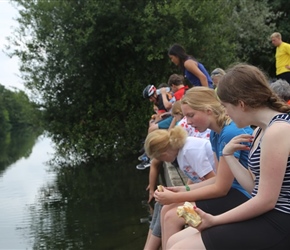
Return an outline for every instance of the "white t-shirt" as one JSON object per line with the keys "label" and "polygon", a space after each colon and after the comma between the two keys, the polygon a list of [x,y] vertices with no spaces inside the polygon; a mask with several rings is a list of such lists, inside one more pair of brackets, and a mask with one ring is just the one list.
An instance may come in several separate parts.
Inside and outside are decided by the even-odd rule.
{"label": "white t-shirt", "polygon": [[215,170],[214,161],[214,155],[212,149],[211,143],[208,139],[192,137],[188,137],[185,144],[179,151],[177,156],[177,160],[179,167],[189,179],[195,183],[202,181],[204,176],[210,172]]}
{"label": "white t-shirt", "polygon": [[187,121],[186,117],[184,117],[176,124],[180,126],[181,126],[187,131],[188,135],[189,136],[193,136],[195,137],[209,139],[210,135],[210,129],[205,130],[204,132],[200,132],[196,129],[187,123]]}

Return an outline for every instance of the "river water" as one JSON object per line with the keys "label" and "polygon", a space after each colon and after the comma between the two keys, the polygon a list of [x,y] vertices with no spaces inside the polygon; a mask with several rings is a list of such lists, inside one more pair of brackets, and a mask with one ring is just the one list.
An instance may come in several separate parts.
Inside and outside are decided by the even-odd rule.
{"label": "river water", "polygon": [[97,249],[121,249],[132,250],[143,249],[148,229],[148,223],[141,223],[140,218],[148,217],[148,208],[141,203],[147,199],[146,187],[148,178],[148,169],[143,171],[136,170],[135,166],[138,162],[134,158],[123,161],[98,164],[94,166],[73,168],[62,166],[59,171],[54,171],[48,162],[54,153],[53,145],[50,139],[44,136],[40,136],[31,148],[25,151],[26,153],[16,161],[6,166],[1,166],[0,173],[0,198],[1,202],[0,211],[0,249],[82,249],[86,250]]}

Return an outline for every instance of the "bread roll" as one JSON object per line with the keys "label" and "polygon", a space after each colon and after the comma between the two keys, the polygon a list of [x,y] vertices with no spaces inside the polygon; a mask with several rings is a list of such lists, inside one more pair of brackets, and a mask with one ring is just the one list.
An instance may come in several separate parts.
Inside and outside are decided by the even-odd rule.
{"label": "bread roll", "polygon": [[183,217],[185,220],[185,222],[193,227],[197,227],[201,222],[201,218],[198,214],[194,209],[192,204],[189,202],[185,202],[183,206],[179,206],[177,209],[177,214],[179,217]]}
{"label": "bread roll", "polygon": [[163,191],[163,186],[162,185],[159,185],[158,184],[157,189],[159,192],[163,192],[164,190]]}

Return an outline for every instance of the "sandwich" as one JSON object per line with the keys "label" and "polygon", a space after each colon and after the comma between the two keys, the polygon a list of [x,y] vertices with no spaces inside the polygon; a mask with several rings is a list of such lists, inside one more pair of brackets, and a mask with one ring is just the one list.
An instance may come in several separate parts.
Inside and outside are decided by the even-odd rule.
{"label": "sandwich", "polygon": [[159,185],[158,184],[157,189],[159,192],[163,192],[164,190],[163,191],[163,186],[162,185]]}
{"label": "sandwich", "polygon": [[189,202],[185,202],[184,205],[180,206],[178,206],[177,211],[177,213],[178,217],[182,217],[184,218],[186,223],[193,227],[197,227],[201,222],[201,218],[198,213],[194,210],[193,205]]}

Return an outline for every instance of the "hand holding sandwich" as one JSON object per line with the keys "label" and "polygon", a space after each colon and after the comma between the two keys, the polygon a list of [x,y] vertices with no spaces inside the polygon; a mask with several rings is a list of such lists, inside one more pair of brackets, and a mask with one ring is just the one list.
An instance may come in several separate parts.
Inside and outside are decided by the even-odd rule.
{"label": "hand holding sandwich", "polygon": [[172,204],[170,203],[175,203],[175,199],[174,196],[176,193],[169,190],[165,187],[163,187],[163,192],[158,191],[158,188],[154,193],[154,197],[156,201],[163,205]]}

